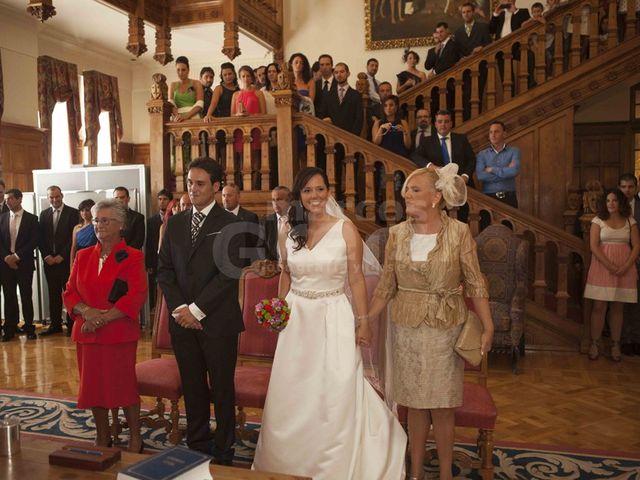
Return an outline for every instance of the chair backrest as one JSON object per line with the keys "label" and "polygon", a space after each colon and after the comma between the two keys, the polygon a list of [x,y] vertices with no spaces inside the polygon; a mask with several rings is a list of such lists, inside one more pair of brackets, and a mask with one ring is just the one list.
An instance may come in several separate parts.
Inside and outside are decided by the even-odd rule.
{"label": "chair backrest", "polygon": [[[488,374],[488,356],[486,353],[482,358],[480,365],[476,366],[472,365],[465,361],[464,366],[465,376],[470,376],[475,377],[476,381],[480,384],[486,387]],[[474,305],[470,297],[466,297],[464,298],[467,308],[471,311],[475,311]],[[486,276],[485,279],[486,282]]]}
{"label": "chair backrest", "polygon": [[170,313],[163,294],[159,286],[157,289],[156,304],[153,324],[152,337],[152,358],[158,358],[164,354],[174,354],[169,331],[169,317]]}
{"label": "chair backrest", "polygon": [[256,261],[250,266],[245,268],[242,273],[239,286],[239,300],[245,327],[245,331],[241,333],[239,343],[239,355],[246,357],[251,357],[265,359],[273,358],[277,343],[278,335],[258,325],[254,312],[255,305],[263,299],[277,297],[280,274],[276,263],[268,261]]}
{"label": "chair backrest", "polygon": [[477,244],[478,258],[482,272],[487,276],[489,292],[491,301],[509,304],[519,288],[525,288],[527,264],[527,255],[526,242],[515,235],[512,230],[503,225],[497,224],[485,228],[475,239]]}

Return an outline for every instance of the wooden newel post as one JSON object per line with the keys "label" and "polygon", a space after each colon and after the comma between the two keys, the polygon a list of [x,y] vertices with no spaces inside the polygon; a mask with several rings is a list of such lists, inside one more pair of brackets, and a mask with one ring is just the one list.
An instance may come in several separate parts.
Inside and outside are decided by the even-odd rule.
{"label": "wooden newel post", "polygon": [[292,90],[275,90],[272,94],[274,98],[276,107],[277,142],[278,150],[278,185],[292,186],[297,169],[294,160],[295,143],[293,123],[293,114],[297,111],[296,104],[296,93]]}
{"label": "wooden newel post", "polygon": [[356,84],[356,89],[361,96],[362,100],[363,116],[362,128],[360,133],[360,137],[367,139],[369,138],[370,134],[369,124],[368,120],[370,116],[369,107],[370,102],[369,91],[369,83],[368,78],[366,73],[360,72],[357,77],[358,77]]}
{"label": "wooden newel post", "polygon": [[[165,76],[161,74],[154,74],[151,89],[151,98],[147,103],[148,112],[150,117],[150,178],[151,198],[155,198],[160,190],[169,186],[171,182],[170,147],[169,137],[166,133],[165,129],[165,125],[169,120],[173,106],[167,100],[167,94],[168,90]],[[156,202],[151,202],[154,207]]]}

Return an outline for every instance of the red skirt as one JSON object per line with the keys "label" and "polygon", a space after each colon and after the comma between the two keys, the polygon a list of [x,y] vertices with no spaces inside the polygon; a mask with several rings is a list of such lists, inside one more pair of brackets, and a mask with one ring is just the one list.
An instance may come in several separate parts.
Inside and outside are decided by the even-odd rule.
{"label": "red skirt", "polygon": [[78,408],[85,409],[96,407],[111,408],[131,406],[140,403],[135,370],[137,342],[128,342],[115,344],[77,343],[77,354],[80,382],[77,404]]}

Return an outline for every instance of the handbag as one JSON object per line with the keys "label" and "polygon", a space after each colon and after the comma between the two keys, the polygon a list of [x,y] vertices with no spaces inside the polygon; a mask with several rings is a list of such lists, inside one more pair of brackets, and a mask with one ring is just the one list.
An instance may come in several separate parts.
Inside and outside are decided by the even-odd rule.
{"label": "handbag", "polygon": [[122,297],[128,293],[128,286],[126,282],[120,279],[116,279],[109,294],[108,299],[110,303],[114,304]]}
{"label": "handbag", "polygon": [[468,311],[467,319],[458,337],[454,348],[457,354],[470,364],[477,367],[482,361],[481,344],[481,337],[483,330],[482,322],[476,314],[472,311]]}

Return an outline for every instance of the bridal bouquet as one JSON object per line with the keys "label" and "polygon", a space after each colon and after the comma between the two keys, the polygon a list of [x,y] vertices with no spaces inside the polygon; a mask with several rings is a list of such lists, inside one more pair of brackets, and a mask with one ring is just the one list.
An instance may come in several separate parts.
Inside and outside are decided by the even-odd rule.
{"label": "bridal bouquet", "polygon": [[280,332],[287,326],[290,315],[290,309],[285,299],[275,297],[271,299],[264,299],[255,305],[255,314],[259,325],[273,332]]}

